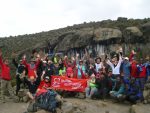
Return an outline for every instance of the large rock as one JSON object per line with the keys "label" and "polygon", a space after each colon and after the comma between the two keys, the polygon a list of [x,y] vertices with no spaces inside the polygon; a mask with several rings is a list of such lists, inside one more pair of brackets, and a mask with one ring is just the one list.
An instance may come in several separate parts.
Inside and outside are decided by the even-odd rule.
{"label": "large rock", "polygon": [[119,29],[107,28],[99,28],[95,30],[94,34],[95,36],[93,40],[97,42],[97,41],[101,41],[108,40],[114,38],[122,38],[122,33]]}
{"label": "large rock", "polygon": [[91,43],[94,33],[94,29],[92,28],[85,28],[81,30],[80,30],[75,33],[76,36],[79,36],[77,40],[74,42],[74,46],[75,48],[80,47],[86,46],[87,45]]}
{"label": "large rock", "polygon": [[143,34],[145,35],[142,37],[146,39],[146,42],[150,42],[150,22],[149,22],[145,24],[144,24],[141,26]]}
{"label": "large rock", "polygon": [[128,27],[124,30],[123,35],[124,39],[125,37],[125,42],[131,43],[140,42],[141,42],[145,39],[142,38],[143,34],[140,30],[139,28],[132,26],[134,27]]}
{"label": "large rock", "polygon": [[125,39],[126,37],[127,39],[130,34],[130,36],[134,36],[141,37],[143,34],[138,27],[132,26],[134,27],[127,27],[124,32]]}
{"label": "large rock", "polygon": [[148,33],[148,31],[150,35],[150,22],[149,22],[144,24],[140,27],[142,27],[142,30],[144,33]]}
{"label": "large rock", "polygon": [[74,111],[74,108],[72,103],[66,102],[65,102],[62,107],[62,109],[63,113],[70,113]]}
{"label": "large rock", "polygon": [[87,29],[82,29],[78,31],[74,32],[67,33],[59,37],[62,37],[58,39],[60,39],[60,40],[55,48],[55,50],[60,51],[64,51],[68,50],[72,48],[77,48],[85,46],[89,44],[90,43],[93,36],[93,28],[85,28]]}
{"label": "large rock", "polygon": [[149,105],[142,104],[138,104],[136,105],[132,105],[130,112],[131,113],[149,113],[150,112],[150,108]]}

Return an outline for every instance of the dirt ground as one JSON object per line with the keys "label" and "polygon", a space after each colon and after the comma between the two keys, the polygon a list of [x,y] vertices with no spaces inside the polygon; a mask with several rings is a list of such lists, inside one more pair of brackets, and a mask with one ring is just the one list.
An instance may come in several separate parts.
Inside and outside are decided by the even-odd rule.
{"label": "dirt ground", "polygon": [[[69,98],[65,98],[65,101],[68,103],[72,103],[73,107],[74,106],[78,107],[83,110],[79,112],[82,113],[110,113],[129,113],[129,108],[130,110],[131,105],[126,103],[126,104],[115,103],[110,100],[103,101],[101,100],[95,100],[85,99]],[[25,112],[28,105],[27,103],[15,103],[11,101],[7,101],[6,103],[0,103],[0,113],[23,113]]]}

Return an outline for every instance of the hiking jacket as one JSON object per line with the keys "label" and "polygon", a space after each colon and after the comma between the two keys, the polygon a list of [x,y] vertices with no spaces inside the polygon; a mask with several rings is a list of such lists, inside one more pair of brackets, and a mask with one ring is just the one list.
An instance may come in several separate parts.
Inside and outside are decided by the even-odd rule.
{"label": "hiking jacket", "polygon": [[135,78],[139,77],[138,76],[138,70],[137,63],[136,62],[132,62],[131,65],[131,76]]}
{"label": "hiking jacket", "polygon": [[31,78],[29,77],[34,76],[36,78],[35,70],[36,72],[37,70],[37,69],[40,63],[40,60],[38,60],[32,67],[32,65],[27,63],[26,60],[23,60],[23,63],[26,67],[28,71],[28,77]]}
{"label": "hiking jacket", "polygon": [[130,63],[128,62],[123,61],[121,68],[122,67],[121,71],[122,69],[122,72],[125,77],[129,77],[130,75]]}
{"label": "hiking jacket", "polygon": [[138,73],[139,71],[138,76],[137,78],[146,78],[146,67],[144,65],[140,64],[139,66],[138,64]]}
{"label": "hiking jacket", "polygon": [[11,68],[7,65],[3,63],[2,58],[0,55],[0,63],[1,71],[1,75],[0,73],[1,77],[0,78],[4,80],[8,80],[7,81],[11,80],[10,69]]}
{"label": "hiking jacket", "polygon": [[112,74],[117,75],[121,74],[120,73],[120,69],[122,61],[122,58],[120,57],[117,65],[115,67],[114,64],[110,62],[110,60],[107,61],[107,63],[112,69]]}
{"label": "hiking jacket", "polygon": [[124,94],[125,92],[125,87],[124,83],[117,82],[116,80],[112,81],[114,82],[114,87],[113,85],[112,91],[116,91],[118,95],[119,94]]}
{"label": "hiking jacket", "polygon": [[41,81],[39,87],[38,85],[38,89],[45,89],[50,87],[51,86],[50,82],[46,83],[43,79],[43,81]]}
{"label": "hiking jacket", "polygon": [[146,75],[147,77],[150,76],[150,62],[147,62],[144,64],[146,68]]}
{"label": "hiking jacket", "polygon": [[24,67],[26,66],[22,64],[18,64],[14,58],[12,61],[12,62],[17,69],[16,74],[20,74],[24,72],[23,71],[27,68]]}
{"label": "hiking jacket", "polygon": [[134,56],[134,55],[131,51],[129,58],[129,60],[131,64],[130,70],[131,72],[131,76],[135,78],[139,77],[138,76],[138,70],[137,63],[132,60]]}
{"label": "hiking jacket", "polygon": [[129,88],[125,91],[126,96],[131,96],[132,95],[136,96],[140,98],[142,97],[142,91],[140,89],[140,85],[138,81],[136,81],[132,84],[129,84]]}

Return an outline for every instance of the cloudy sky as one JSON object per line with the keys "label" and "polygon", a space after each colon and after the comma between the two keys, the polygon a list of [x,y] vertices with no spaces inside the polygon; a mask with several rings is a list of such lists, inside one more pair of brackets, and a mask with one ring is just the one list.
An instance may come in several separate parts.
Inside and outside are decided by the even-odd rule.
{"label": "cloudy sky", "polygon": [[117,19],[117,17],[139,18],[145,18],[150,17],[150,0],[0,0],[0,37],[9,36],[13,36],[18,35],[35,33],[43,31],[46,31],[59,28],[81,23],[85,22],[96,21],[100,21],[106,19]]}

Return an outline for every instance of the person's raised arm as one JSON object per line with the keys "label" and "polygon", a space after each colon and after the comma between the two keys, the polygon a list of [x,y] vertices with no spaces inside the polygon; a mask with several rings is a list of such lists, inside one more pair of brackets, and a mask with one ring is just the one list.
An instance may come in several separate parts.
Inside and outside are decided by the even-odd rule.
{"label": "person's raised arm", "polygon": [[68,67],[67,60],[67,55],[66,57],[65,55],[64,60],[63,62],[65,67]]}
{"label": "person's raised arm", "polygon": [[22,64],[26,66],[26,69],[29,65],[26,60],[26,56],[25,54],[22,58]]}
{"label": "person's raised arm", "polygon": [[121,65],[122,61],[123,61],[122,58],[121,54],[119,52],[119,60],[118,64]]}
{"label": "person's raised arm", "polygon": [[131,63],[133,58],[136,53],[134,50],[132,50],[129,57],[129,60]]}
{"label": "person's raised arm", "polygon": [[76,66],[76,61],[74,57],[72,57],[73,65],[72,64],[72,68],[73,70]]}
{"label": "person's raised arm", "polygon": [[76,64],[79,64],[79,55],[80,54],[76,53]]}
{"label": "person's raised arm", "polygon": [[108,65],[112,68],[113,66],[113,64],[112,64],[106,54],[105,56],[105,60]]}
{"label": "person's raised arm", "polygon": [[44,79],[45,71],[43,71],[41,77],[41,81],[45,80]]}

